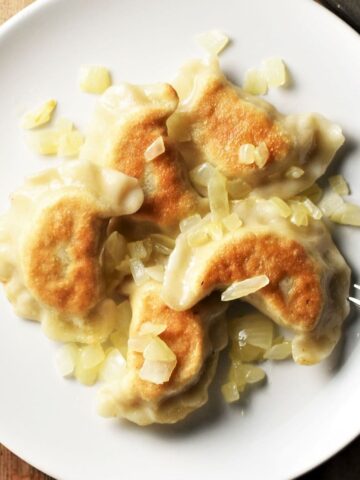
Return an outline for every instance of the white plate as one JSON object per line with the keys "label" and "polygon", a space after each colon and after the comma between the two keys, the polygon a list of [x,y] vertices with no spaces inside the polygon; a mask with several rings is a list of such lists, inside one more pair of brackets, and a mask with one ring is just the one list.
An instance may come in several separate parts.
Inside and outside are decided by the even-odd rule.
{"label": "white plate", "polygon": [[[1,108],[0,113],[0,200],[2,209],[11,190],[22,181],[23,176],[53,162],[38,159],[26,149],[18,125],[19,112],[50,95],[59,100],[59,111],[84,127],[96,98],[77,92],[76,78],[79,65],[85,63],[105,64],[113,70],[115,81],[149,82],[172,78],[177,67],[186,59],[200,53],[192,39],[196,33],[216,27],[228,33],[234,41],[222,57],[223,67],[236,79],[241,80],[246,68],[257,65],[265,57],[279,55],[286,59],[296,82],[292,89],[271,92],[270,100],[286,112],[316,110],[339,122],[349,140],[343,151],[341,169],[353,186],[353,201],[360,201],[358,188],[360,178],[359,145],[360,106],[359,102],[360,38],[334,16],[310,0],[151,0],[40,0],[0,29]],[[269,383],[250,395],[246,404],[229,408],[219,406],[217,389],[211,390],[211,408],[194,415],[193,420],[174,427],[140,428],[98,418],[94,411],[94,390],[59,378],[53,363],[55,345],[43,336],[38,325],[17,319],[1,294],[0,349],[0,441],[23,458],[49,474],[65,480],[165,479],[234,478],[281,480],[296,476],[321,462],[336,452],[360,432],[360,367],[359,318],[349,323],[342,354],[317,367],[300,367],[290,363],[268,365]],[[360,241],[359,231],[341,227],[339,231],[343,251],[356,272],[360,271],[358,248]]]}

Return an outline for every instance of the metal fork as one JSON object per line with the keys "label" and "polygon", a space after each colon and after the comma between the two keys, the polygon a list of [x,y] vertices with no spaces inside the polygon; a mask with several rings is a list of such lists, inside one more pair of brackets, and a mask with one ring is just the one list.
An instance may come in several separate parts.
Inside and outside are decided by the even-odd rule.
{"label": "metal fork", "polygon": [[[348,300],[352,302],[358,306],[360,306],[360,300],[353,297],[348,297]],[[354,287],[359,290],[360,290],[360,285],[354,284]]]}

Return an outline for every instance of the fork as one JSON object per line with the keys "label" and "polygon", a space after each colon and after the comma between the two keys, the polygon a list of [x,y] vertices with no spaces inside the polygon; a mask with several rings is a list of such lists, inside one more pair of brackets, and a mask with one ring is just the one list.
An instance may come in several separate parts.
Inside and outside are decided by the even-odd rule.
{"label": "fork", "polygon": [[[348,297],[348,300],[352,302],[358,306],[360,306],[360,300],[353,297]],[[356,284],[354,284],[354,286],[356,289],[360,290],[360,285]]]}

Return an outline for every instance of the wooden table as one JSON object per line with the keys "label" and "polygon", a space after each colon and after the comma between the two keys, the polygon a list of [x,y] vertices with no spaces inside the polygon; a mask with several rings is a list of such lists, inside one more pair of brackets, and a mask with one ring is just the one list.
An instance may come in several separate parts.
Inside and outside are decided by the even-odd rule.
{"label": "wooden table", "polygon": [[[344,450],[324,464],[313,471],[303,476],[299,480],[360,480],[360,437]],[[51,480],[51,478],[35,469],[14,455],[0,444],[0,480]],[[9,18],[17,12],[35,0],[0,0],[0,24]],[[305,448],[311,448],[311,440]]]}

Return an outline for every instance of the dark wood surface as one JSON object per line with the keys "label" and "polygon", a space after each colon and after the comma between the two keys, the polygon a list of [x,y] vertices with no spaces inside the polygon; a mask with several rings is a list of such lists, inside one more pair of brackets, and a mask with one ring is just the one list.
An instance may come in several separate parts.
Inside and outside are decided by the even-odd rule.
{"label": "dark wood surface", "polygon": [[[326,462],[312,471],[298,478],[298,480],[360,480],[360,436],[342,451]],[[51,480],[51,478],[35,469],[20,459],[0,444],[0,480]],[[34,0],[0,0],[0,24],[2,23]],[[311,438],[304,448],[311,448]],[[355,1],[360,3],[360,0]],[[245,480],[252,480],[250,478]]]}

